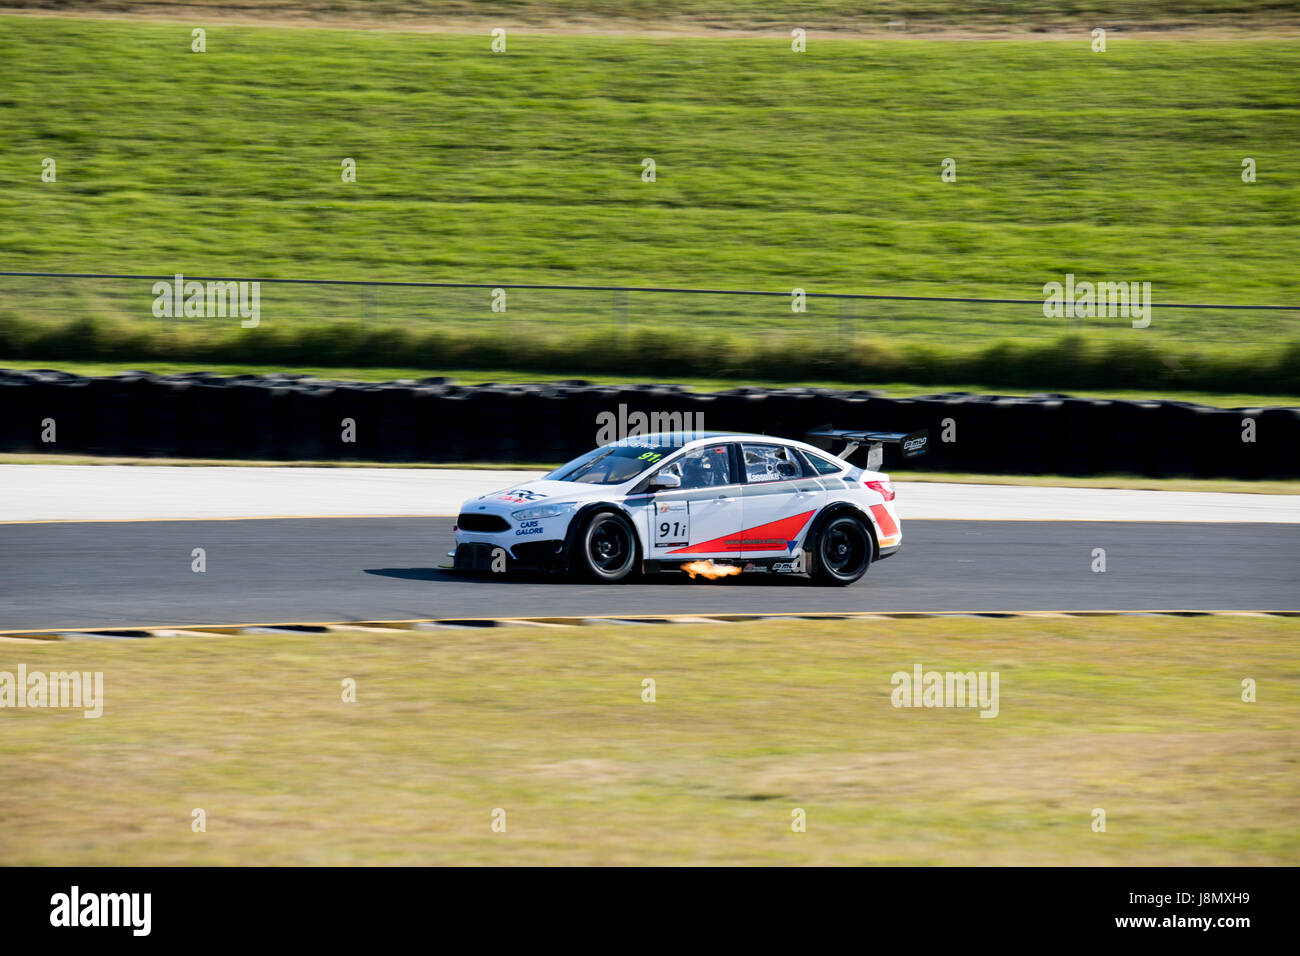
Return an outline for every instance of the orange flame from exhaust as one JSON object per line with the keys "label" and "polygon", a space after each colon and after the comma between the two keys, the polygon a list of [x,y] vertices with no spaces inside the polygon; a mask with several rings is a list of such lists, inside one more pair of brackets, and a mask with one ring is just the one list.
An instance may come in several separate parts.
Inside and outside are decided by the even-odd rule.
{"label": "orange flame from exhaust", "polygon": [[741,568],[737,566],[716,564],[710,560],[696,560],[683,565],[682,569],[693,579],[699,575],[711,580],[741,573]]}

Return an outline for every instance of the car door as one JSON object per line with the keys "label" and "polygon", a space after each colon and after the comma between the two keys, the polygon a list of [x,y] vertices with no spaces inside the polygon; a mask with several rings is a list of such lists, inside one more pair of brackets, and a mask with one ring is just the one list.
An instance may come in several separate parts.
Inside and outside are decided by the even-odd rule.
{"label": "car door", "polygon": [[740,552],[746,557],[768,558],[790,557],[802,543],[813,518],[826,501],[827,492],[795,450],[782,444],[761,442],[741,443],[741,454],[744,471],[742,490],[742,528],[738,543]]}
{"label": "car door", "polygon": [[657,560],[736,557],[735,533],[741,525],[740,485],[731,448],[727,442],[692,449],[662,469],[661,473],[674,474],[682,480],[681,488],[655,490],[648,506],[650,557]]}

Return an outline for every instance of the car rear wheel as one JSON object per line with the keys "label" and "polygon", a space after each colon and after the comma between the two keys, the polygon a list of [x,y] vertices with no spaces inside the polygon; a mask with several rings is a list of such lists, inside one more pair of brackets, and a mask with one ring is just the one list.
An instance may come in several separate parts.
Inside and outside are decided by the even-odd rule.
{"label": "car rear wheel", "polygon": [[866,573],[874,554],[874,545],[871,533],[862,519],[849,513],[830,518],[818,532],[814,545],[815,562],[813,576],[819,583],[838,586],[845,586],[854,583]]}
{"label": "car rear wheel", "polygon": [[601,583],[613,583],[625,579],[636,566],[637,550],[636,535],[631,523],[623,516],[614,512],[604,511],[593,515],[586,523],[577,541],[576,565],[585,576]]}

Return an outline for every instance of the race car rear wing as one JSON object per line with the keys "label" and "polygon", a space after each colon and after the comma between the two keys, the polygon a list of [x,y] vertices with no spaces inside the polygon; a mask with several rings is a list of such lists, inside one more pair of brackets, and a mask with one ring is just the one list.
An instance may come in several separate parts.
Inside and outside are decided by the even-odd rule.
{"label": "race car rear wing", "polygon": [[898,443],[903,458],[911,458],[924,454],[928,446],[928,429],[907,433],[834,429],[830,424],[809,431],[806,437],[811,444],[829,451],[835,441],[846,441],[845,447],[835,454],[846,459],[864,444],[868,446],[866,469],[878,471],[883,461],[883,443]]}

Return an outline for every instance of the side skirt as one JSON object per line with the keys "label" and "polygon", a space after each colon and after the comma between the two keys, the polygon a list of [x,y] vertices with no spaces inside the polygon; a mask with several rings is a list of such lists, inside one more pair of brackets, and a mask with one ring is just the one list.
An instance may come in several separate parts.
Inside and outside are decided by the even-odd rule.
{"label": "side skirt", "polygon": [[797,559],[783,557],[761,558],[715,558],[711,559],[697,556],[683,556],[672,560],[657,559],[644,561],[643,565],[645,573],[684,573],[683,566],[691,561],[712,561],[714,565],[740,567],[741,574],[758,573],[770,573],[785,576],[807,574],[806,560],[803,564],[796,564]]}

